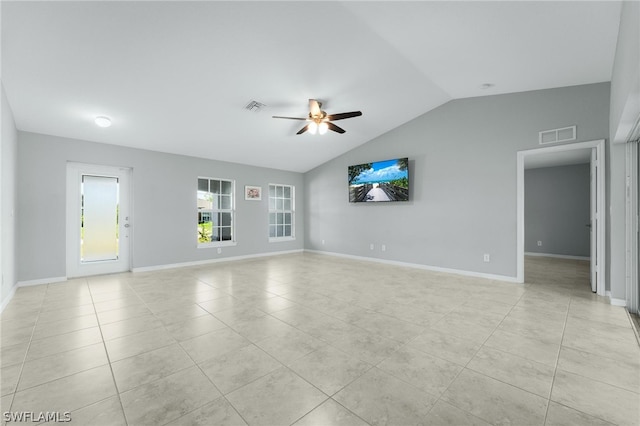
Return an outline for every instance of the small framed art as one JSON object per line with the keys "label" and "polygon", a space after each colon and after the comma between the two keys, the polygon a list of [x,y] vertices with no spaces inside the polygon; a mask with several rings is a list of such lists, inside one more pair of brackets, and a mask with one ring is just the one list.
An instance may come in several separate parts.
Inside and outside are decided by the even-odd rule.
{"label": "small framed art", "polygon": [[261,200],[261,195],[262,191],[260,186],[247,186],[249,185],[245,186],[245,200]]}

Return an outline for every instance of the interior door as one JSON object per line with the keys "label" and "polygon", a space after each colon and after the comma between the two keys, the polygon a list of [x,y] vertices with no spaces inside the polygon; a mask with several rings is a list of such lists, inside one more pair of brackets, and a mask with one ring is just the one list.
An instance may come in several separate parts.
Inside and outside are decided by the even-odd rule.
{"label": "interior door", "polygon": [[597,241],[599,221],[598,218],[598,201],[597,186],[598,178],[597,155],[596,148],[592,148],[591,152],[590,195],[590,261],[591,287],[593,292],[597,292],[597,284],[598,276],[597,272],[598,258]]}
{"label": "interior door", "polygon": [[130,270],[130,240],[129,236],[131,223],[130,205],[130,169],[72,163],[68,163],[67,170],[67,277],[74,277],[122,272]]}

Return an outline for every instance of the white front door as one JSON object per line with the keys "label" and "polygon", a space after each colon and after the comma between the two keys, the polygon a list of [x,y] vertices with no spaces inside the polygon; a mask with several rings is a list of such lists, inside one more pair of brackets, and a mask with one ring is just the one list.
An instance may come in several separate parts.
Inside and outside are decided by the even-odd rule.
{"label": "white front door", "polygon": [[130,169],[74,163],[67,164],[67,277],[74,277],[130,271],[130,240],[129,235],[131,223],[130,208]]}

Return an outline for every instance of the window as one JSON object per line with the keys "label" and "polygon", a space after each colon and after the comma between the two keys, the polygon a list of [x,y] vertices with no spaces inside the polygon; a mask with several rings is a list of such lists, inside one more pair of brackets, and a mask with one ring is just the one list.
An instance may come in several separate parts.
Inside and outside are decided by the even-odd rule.
{"label": "window", "polygon": [[198,180],[197,203],[198,216],[197,218],[198,246],[224,245],[229,244],[234,242],[234,224],[235,204],[234,200],[235,186],[234,181],[221,179],[207,178],[200,177]]}
{"label": "window", "polygon": [[295,222],[295,187],[289,185],[269,184],[269,237],[270,241],[290,240],[295,238],[295,230],[294,226]]}

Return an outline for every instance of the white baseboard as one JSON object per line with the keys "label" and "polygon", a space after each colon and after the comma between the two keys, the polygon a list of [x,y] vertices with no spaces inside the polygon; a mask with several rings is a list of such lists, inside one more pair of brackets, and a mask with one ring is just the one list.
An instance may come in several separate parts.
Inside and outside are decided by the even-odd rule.
{"label": "white baseboard", "polygon": [[526,252],[525,251],[525,256],[528,256],[547,257],[565,259],[578,260],[582,260],[589,261],[591,257],[585,256],[579,256],[563,255],[546,253]]}
{"label": "white baseboard", "polygon": [[[176,268],[202,265],[206,264],[255,258],[303,252],[302,248],[297,250],[281,251],[273,252],[223,258],[181,263],[159,265],[148,267],[133,268],[131,272],[142,272],[153,271]],[[18,282],[12,291],[11,296],[12,297],[17,287],[22,287],[47,284],[67,281],[67,277],[54,277],[50,278],[22,281]],[[4,307],[8,301],[2,301],[2,310]],[[10,296],[6,299],[9,300]]]}
{"label": "white baseboard", "polygon": [[18,285],[14,285],[7,296],[2,302],[0,305],[0,313],[4,311],[4,310],[11,300],[15,294]]}
{"label": "white baseboard", "polygon": [[51,277],[53,278],[48,278],[32,280],[24,281],[19,281],[17,285],[18,287],[22,287],[38,285],[53,283],[62,282],[67,281],[67,277]]}
{"label": "white baseboard", "polygon": [[220,258],[216,259],[210,259],[198,261],[186,262],[171,264],[167,264],[144,267],[132,268],[132,273],[148,272],[168,269],[198,266],[215,263],[233,261],[272,256],[304,252],[301,248],[296,250],[281,251],[238,256]]}
{"label": "white baseboard", "polygon": [[55,278],[50,278],[17,282],[11,289],[9,294],[7,296],[2,302],[0,306],[0,312],[4,311],[4,310],[14,296],[17,289],[21,287],[40,285],[58,282],[66,281],[68,279],[65,277],[53,277]]}
{"label": "white baseboard", "polygon": [[470,271],[439,267],[427,265],[404,262],[360,256],[331,252],[305,249],[305,252],[341,257],[350,259],[367,261],[392,265],[401,266],[437,272],[441,272],[473,277],[510,282],[515,283],[519,283],[516,277],[492,274]]}
{"label": "white baseboard", "polygon": [[614,306],[619,306],[626,307],[626,300],[623,299],[611,298],[611,291],[607,290],[609,291],[605,291],[605,296],[610,298],[610,304]]}
{"label": "white baseboard", "polygon": [[616,306],[626,307],[626,300],[624,299],[610,298],[610,304]]}

